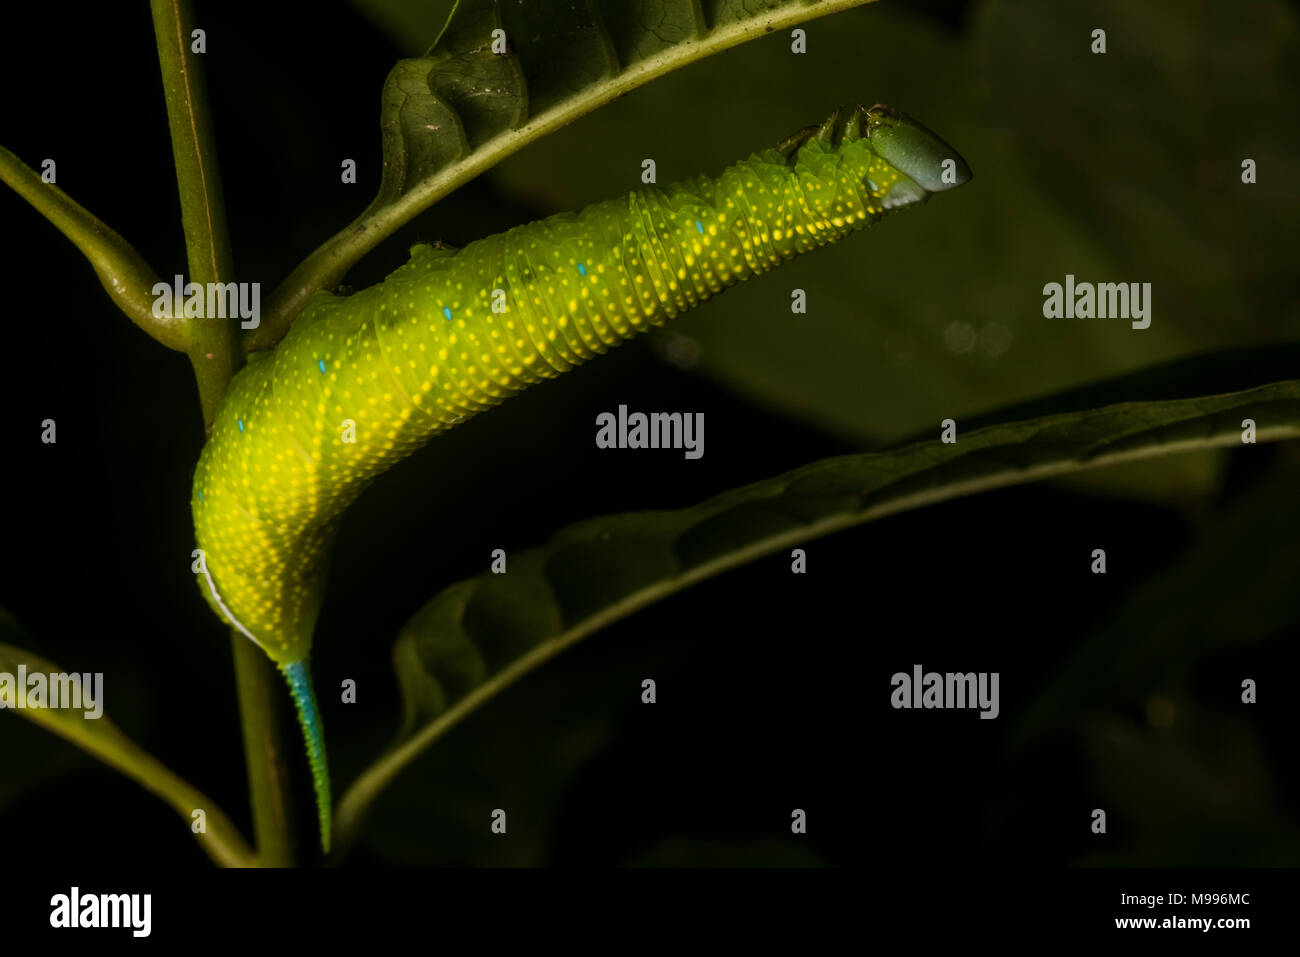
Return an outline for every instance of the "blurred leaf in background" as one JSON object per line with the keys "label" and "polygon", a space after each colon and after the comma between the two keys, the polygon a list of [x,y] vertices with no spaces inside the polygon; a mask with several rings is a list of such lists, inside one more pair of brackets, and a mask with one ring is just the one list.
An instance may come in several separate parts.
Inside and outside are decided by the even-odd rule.
{"label": "blurred leaf in background", "polygon": [[1280,798],[1270,761],[1249,718],[1222,708],[1208,707],[1184,694],[1155,698],[1151,703],[1152,716],[1144,723],[1114,714],[1095,714],[1085,721],[1081,730],[1083,747],[1101,805],[1107,809],[1109,839],[1086,851],[1077,863],[1093,866],[1213,867],[1218,866],[1295,866],[1300,863],[1300,826]]}
{"label": "blurred leaf in background", "polygon": [[1083,733],[1084,748],[1116,839],[1086,852],[1079,863],[1095,866],[1295,866],[1300,863],[1300,829],[1290,811],[1280,802],[1269,759],[1248,719],[1221,709],[1207,708],[1182,698],[1162,698],[1158,706],[1178,716],[1169,727],[1144,726],[1114,715],[1096,715],[1086,723]]}
{"label": "blurred leaf in background", "polygon": [[[955,37],[900,5],[875,4],[809,25],[809,54],[791,55],[787,37],[770,37],[677,72],[578,122],[502,164],[494,174],[502,185],[549,214],[636,188],[642,158],[655,158],[661,183],[719,168],[824,115],[837,103],[882,101],[909,112],[955,144],[976,171],[971,187],[785,267],[774,277],[739,287],[672,327],[667,350],[775,413],[799,418],[850,441],[874,446],[957,417],[1200,351],[1294,337],[1296,306],[1284,280],[1298,225],[1283,213],[1295,155],[1293,127],[1273,120],[1295,102],[1293,13],[1281,3],[1259,3],[1242,19],[1226,4],[1118,4],[1057,6],[978,3],[970,36]],[[1082,280],[1152,282],[1154,311],[1151,328],[1139,331],[1115,320],[1049,320],[1042,317],[1043,286],[1070,273]],[[1205,455],[1169,464],[1098,474],[1088,484],[1166,500],[1196,498],[1213,484],[1218,458]],[[1087,44],[1098,11],[1107,13],[1112,52],[1094,58]],[[1265,162],[1271,181],[1243,187],[1239,160],[1248,153]],[[790,314],[790,290],[808,291],[808,315]],[[1168,35],[1183,41],[1135,44],[1135,39]],[[1233,142],[1231,130],[1249,128],[1249,142]],[[1216,133],[1210,118],[1226,118]]]}
{"label": "blurred leaf in background", "polygon": [[[1278,665],[1300,634],[1300,460],[1292,454],[1244,489],[1214,517],[1207,519],[1185,554],[1151,580],[1140,585],[1114,615],[1070,654],[1021,711],[1013,734],[1016,748],[1067,733],[1080,745],[1098,801],[1106,802],[1113,841],[1084,853],[1084,863],[1113,866],[1256,866],[1300,863],[1300,831],[1292,809],[1300,780],[1292,770],[1294,716],[1289,697],[1276,680]],[[1260,685],[1258,704],[1241,703],[1241,681],[1250,676]],[[1267,675],[1259,671],[1258,660],[1275,662]]]}
{"label": "blurred leaf in background", "polygon": [[1023,711],[1018,738],[1026,744],[1084,709],[1119,704],[1137,712],[1150,695],[1176,686],[1206,657],[1300,631],[1300,558],[1300,460],[1280,464],[1203,523],[1192,545],[1180,560],[1149,581],[1139,583],[1111,619],[1078,647],[1053,679],[1042,687]]}
{"label": "blurred leaf in background", "polygon": [[[1205,348],[1297,339],[1300,311],[1295,295],[1294,251],[1300,243],[1300,223],[1294,214],[1294,184],[1300,177],[1300,132],[1294,124],[1300,80],[1300,31],[1294,5],[1280,0],[1160,0],[1139,3],[1111,0],[1049,5],[993,0],[980,6],[973,37],[977,71],[985,77],[989,96],[984,115],[1002,131],[1006,145],[1022,157],[1043,193],[1085,234],[1106,247],[1122,275],[1154,283],[1159,321],[1179,327],[1190,345]],[[1107,29],[1107,53],[1094,56],[1082,40],[1097,26]],[[1257,184],[1242,184],[1242,161],[1250,157],[1258,166]]]}

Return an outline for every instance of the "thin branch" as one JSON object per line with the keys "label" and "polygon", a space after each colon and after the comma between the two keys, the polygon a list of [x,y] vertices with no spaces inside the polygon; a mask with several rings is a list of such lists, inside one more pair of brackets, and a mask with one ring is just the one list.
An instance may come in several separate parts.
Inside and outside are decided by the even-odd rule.
{"label": "thin branch", "polygon": [[[213,129],[201,61],[191,48],[194,20],[189,0],[151,0],[152,11],[178,181],[191,282],[229,282],[234,273]],[[277,865],[291,864],[288,818],[287,768],[282,749],[278,714],[271,699],[271,667],[260,651],[237,634],[232,645],[245,746],[251,804],[259,847],[259,863]],[[234,348],[234,338],[229,320],[211,318],[195,321],[193,342],[189,352],[199,389],[205,427],[210,430],[215,414],[242,357]]]}
{"label": "thin branch", "polygon": [[[201,848],[217,863],[224,866],[251,866],[255,863],[253,852],[232,822],[210,798],[176,774],[132,740],[102,712],[102,697],[98,702],[101,710],[97,718],[89,720],[75,709],[39,706],[19,708],[12,692],[6,706],[16,715],[23,717],[61,737],[130,778],[174,808],[188,826],[193,824],[195,811],[203,811],[205,830],[198,838]],[[17,645],[0,642],[0,671],[12,673],[24,666],[31,672],[56,673],[63,671],[59,666]],[[21,640],[27,635],[12,617],[0,608],[0,638],[10,633]],[[26,689],[17,689],[17,694],[26,696]]]}
{"label": "thin branch", "polygon": [[[151,0],[154,24],[177,175],[191,282],[202,283],[230,281],[234,273],[213,130],[200,56],[191,50],[194,21],[189,0]],[[192,344],[188,351],[198,384],[205,426],[210,429],[216,410],[241,359],[235,353],[230,320],[210,317],[194,320]]]}
{"label": "thin branch", "polygon": [[155,271],[125,239],[80,205],[54,184],[44,182],[40,176],[6,148],[0,146],[0,179],[36,209],[83,253],[94,269],[105,289],[118,307],[133,322],[160,343],[178,351],[187,351],[190,345],[190,329],[185,318],[156,317],[153,313],[153,286],[160,281]]}
{"label": "thin branch", "polygon": [[250,867],[256,864],[255,855],[235,825],[211,799],[177,775],[142,748],[123,736],[111,742],[90,735],[80,736],[75,734],[75,723],[44,721],[51,709],[28,709],[20,713],[81,748],[136,782],[174,808],[188,825],[193,823],[193,812],[200,809],[204,812],[206,832],[197,836],[200,846],[216,864],[227,867]]}
{"label": "thin branch", "polygon": [[284,695],[282,683],[264,652],[236,630],[232,629],[231,637],[242,726],[244,730],[245,756],[259,862],[262,866],[285,867],[294,864],[290,806],[277,701]]}

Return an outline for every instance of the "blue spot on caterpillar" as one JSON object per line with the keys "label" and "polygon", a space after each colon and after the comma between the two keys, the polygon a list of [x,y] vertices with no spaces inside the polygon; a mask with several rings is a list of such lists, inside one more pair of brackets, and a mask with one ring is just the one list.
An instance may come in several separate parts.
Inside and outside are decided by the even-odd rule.
{"label": "blue spot on caterpillar", "polygon": [[[423,245],[412,248],[409,261],[380,284],[344,297],[318,291],[273,354],[255,354],[232,382],[195,471],[192,507],[197,541],[207,558],[200,586],[214,612],[254,640],[281,667],[298,708],[312,766],[324,846],[329,846],[329,784],[320,719],[306,672],[314,626],[322,603],[328,556],[340,517],[369,481],[434,436],[534,383],[556,376],[734,285],[879,221],[888,213],[970,180],[970,169],[952,148],[917,122],[878,105],[831,118],[724,170],[718,177],[638,190],[622,197],[511,229],[456,250]],[[467,302],[465,318],[455,325],[433,320],[443,302]],[[512,311],[495,314],[490,307],[495,290],[507,290]],[[593,274],[589,283],[570,284],[572,263]],[[351,419],[356,441],[342,441],[338,424]],[[336,372],[328,379],[310,373],[313,365],[323,373],[327,358]],[[245,420],[255,425],[241,441]]]}
{"label": "blue spot on caterpillar", "polygon": [[585,277],[587,273],[586,267],[584,263],[579,263],[578,268],[579,274]]}

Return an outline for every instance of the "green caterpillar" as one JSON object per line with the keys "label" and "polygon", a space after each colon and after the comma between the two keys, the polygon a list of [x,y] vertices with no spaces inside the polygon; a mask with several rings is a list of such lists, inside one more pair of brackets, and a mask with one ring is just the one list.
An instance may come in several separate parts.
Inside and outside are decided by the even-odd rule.
{"label": "green caterpillar", "polygon": [[745,280],[873,223],[887,213],[970,180],[970,169],[952,148],[921,125],[882,105],[832,117],[728,168],[717,178],[701,177],[665,188],[651,188],[509,230],[454,250],[421,244],[384,282],[345,298],[318,292],[273,353],[257,353],[231,383],[193,477],[192,511],[203,562],[199,584],[213,610],[263,648],[285,674],[298,708],[316,788],[322,843],[328,851],[330,833],[329,785],[322,731],[307,664],[337,520],[370,480],[437,434],[534,383],[555,376]]}

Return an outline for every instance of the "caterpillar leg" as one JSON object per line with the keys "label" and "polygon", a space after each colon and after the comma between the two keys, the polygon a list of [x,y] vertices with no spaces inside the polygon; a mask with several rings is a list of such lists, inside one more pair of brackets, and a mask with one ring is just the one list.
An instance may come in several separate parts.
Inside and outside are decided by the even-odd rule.
{"label": "caterpillar leg", "polygon": [[331,819],[331,792],[322,723],[307,660],[279,664],[279,668],[287,682],[295,705],[303,735],[312,776],[317,806],[322,848],[326,854],[330,849],[332,824]]}

